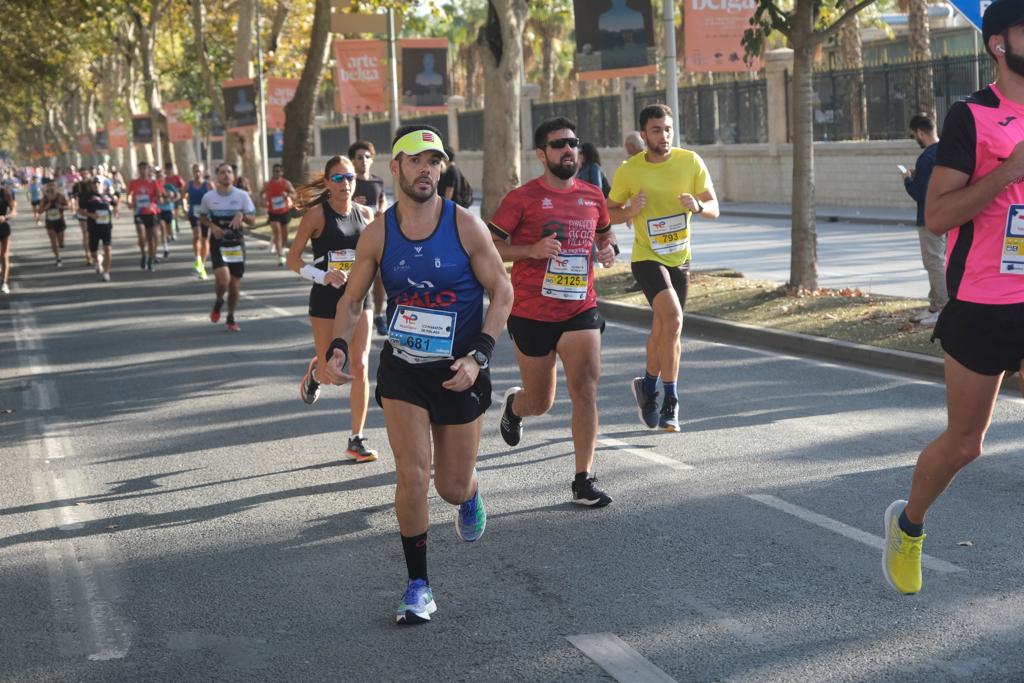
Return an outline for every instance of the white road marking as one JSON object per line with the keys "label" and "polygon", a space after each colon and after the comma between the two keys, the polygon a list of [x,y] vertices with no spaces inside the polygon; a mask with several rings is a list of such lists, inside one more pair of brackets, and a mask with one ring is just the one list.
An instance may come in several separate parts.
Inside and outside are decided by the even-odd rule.
{"label": "white road marking", "polygon": [[565,636],[566,639],[596,663],[615,680],[624,683],[677,683],[674,679],[641,655],[613,633],[596,633]]}
{"label": "white road marking", "polygon": [[35,324],[30,305],[24,302],[16,302],[12,307],[15,315],[12,317],[16,349],[20,351],[37,351],[41,348],[38,334],[35,330]]}
{"label": "white road marking", "polygon": [[295,318],[300,322],[308,326],[310,324],[308,320],[298,316],[292,312],[275,305],[269,304],[263,301],[258,297],[243,291],[239,293],[241,297],[251,300],[260,305],[270,310],[281,317]]}
{"label": "white road marking", "polygon": [[638,448],[626,442],[610,437],[599,437],[596,443],[606,446],[625,452],[640,458],[678,470],[691,470],[696,469],[690,465],[652,451]]}
{"label": "white road marking", "polygon": [[[884,545],[884,539],[838,521],[790,503],[771,495],[755,494],[748,494],[747,498],[794,516],[815,525],[882,551]],[[956,573],[964,571],[962,567],[922,553],[922,566],[943,573]]]}

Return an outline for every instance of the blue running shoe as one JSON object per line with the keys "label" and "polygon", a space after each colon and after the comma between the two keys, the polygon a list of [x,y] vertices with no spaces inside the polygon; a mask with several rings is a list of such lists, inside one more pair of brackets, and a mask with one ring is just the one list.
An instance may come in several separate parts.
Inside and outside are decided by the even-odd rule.
{"label": "blue running shoe", "polygon": [[426,623],[430,621],[430,615],[434,613],[437,608],[433,599],[432,590],[423,578],[410,581],[401,603],[396,610],[396,622],[400,624],[413,624]]}
{"label": "blue running shoe", "polygon": [[630,387],[638,408],[638,414],[643,424],[650,429],[658,429],[660,417],[656,401],[658,392],[648,395],[644,389],[644,381],[642,377],[637,377],[632,380]]}
{"label": "blue running shoe", "polygon": [[459,506],[455,527],[457,536],[464,542],[472,542],[477,540],[483,535],[486,525],[486,513],[484,504],[478,486],[477,490],[472,498]]}
{"label": "blue running shoe", "polygon": [[660,428],[672,432],[680,432],[680,425],[678,415],[678,399],[668,396],[666,396],[660,412],[659,423]]}

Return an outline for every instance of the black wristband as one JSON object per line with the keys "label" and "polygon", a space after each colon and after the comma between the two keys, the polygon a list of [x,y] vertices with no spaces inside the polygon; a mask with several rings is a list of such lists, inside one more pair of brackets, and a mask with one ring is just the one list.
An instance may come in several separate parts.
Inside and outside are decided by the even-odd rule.
{"label": "black wristband", "polygon": [[485,333],[481,332],[471,344],[470,347],[470,353],[478,351],[486,356],[489,364],[496,343],[494,338]]}
{"label": "black wristband", "polygon": [[326,352],[326,361],[330,362],[335,349],[339,349],[345,354],[345,360],[342,367],[342,370],[347,369],[349,357],[348,343],[344,339],[339,337],[334,339],[329,346]]}
{"label": "black wristband", "polygon": [[620,249],[618,244],[616,243],[612,243],[611,245],[613,249],[613,251],[616,256],[620,255]]}

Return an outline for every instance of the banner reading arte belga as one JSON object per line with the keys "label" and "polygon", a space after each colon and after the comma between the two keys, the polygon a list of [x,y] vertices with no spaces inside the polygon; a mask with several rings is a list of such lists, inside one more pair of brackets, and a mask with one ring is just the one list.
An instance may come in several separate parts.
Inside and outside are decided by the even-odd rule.
{"label": "banner reading arte belga", "polygon": [[749,68],[744,61],[744,49],[741,42],[744,33],[750,26],[749,22],[756,8],[757,0],[684,0],[685,66],[688,72],[734,72],[753,71],[760,68],[760,60],[756,58]]}
{"label": "banner reading arte belga", "polygon": [[183,119],[183,114],[190,106],[189,102],[185,101],[178,101],[165,103],[164,108],[167,121],[168,141],[172,143],[181,142],[185,142],[193,140],[194,134],[193,126]]}
{"label": "banner reading arte belga", "polygon": [[332,45],[335,58],[337,95],[336,108],[339,114],[354,115],[371,112],[383,112],[388,110],[387,86],[384,74],[384,45],[383,41],[367,40],[337,40]]}
{"label": "banner reading arte belga", "polygon": [[644,75],[656,73],[657,53],[654,41],[654,22],[651,0],[574,0],[576,39],[576,66],[578,78],[584,80]]}
{"label": "banner reading arte belga", "polygon": [[266,82],[267,98],[265,107],[266,111],[266,126],[268,130],[284,128],[285,120],[284,107],[293,99],[299,83],[299,79],[292,79],[273,77],[267,77]]}

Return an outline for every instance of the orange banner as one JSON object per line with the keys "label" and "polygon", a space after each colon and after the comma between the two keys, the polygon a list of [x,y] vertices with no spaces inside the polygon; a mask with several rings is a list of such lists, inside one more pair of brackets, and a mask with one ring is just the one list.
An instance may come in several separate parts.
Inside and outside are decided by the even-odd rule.
{"label": "orange banner", "polygon": [[690,72],[735,72],[754,71],[761,68],[759,58],[749,67],[743,62],[744,52],[741,42],[744,33],[750,26],[749,21],[755,12],[756,0],[684,0],[685,62],[686,70]]}
{"label": "orange banner", "polygon": [[267,98],[265,104],[267,129],[283,129],[285,124],[284,106],[292,100],[299,83],[299,79],[293,79],[270,77],[266,79]]}
{"label": "orange banner", "polygon": [[128,133],[126,128],[122,122],[111,121],[107,123],[108,139],[108,147],[111,149],[126,148],[128,145]]}
{"label": "orange banner", "polygon": [[190,107],[189,102],[185,101],[177,101],[173,102],[165,103],[164,108],[167,120],[168,139],[170,143],[192,141],[194,138],[194,131],[193,126],[182,119],[183,112]]}
{"label": "orange banner", "polygon": [[385,57],[385,42],[372,40],[347,40],[333,42],[333,49],[336,65],[335,77],[337,89],[336,109],[339,113],[347,115],[374,112],[383,112],[388,109],[387,82],[384,71]]}
{"label": "orange banner", "polygon": [[78,135],[77,144],[79,153],[85,155],[91,154],[94,150],[93,143],[90,135],[86,133]]}

